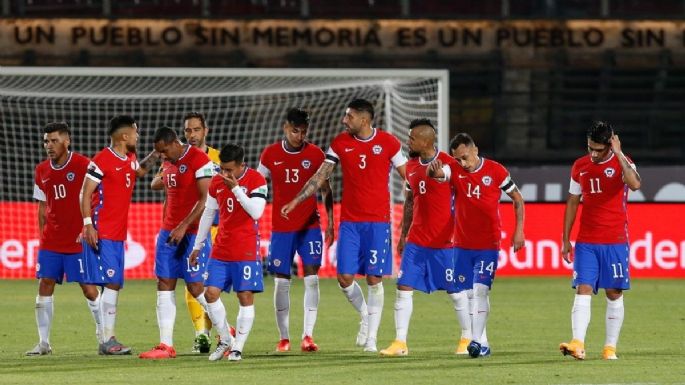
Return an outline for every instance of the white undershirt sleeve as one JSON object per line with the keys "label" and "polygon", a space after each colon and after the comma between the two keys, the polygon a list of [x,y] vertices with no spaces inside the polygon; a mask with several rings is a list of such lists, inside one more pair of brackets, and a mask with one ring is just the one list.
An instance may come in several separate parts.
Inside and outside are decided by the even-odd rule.
{"label": "white undershirt sleeve", "polygon": [[[240,186],[236,186],[231,190],[243,208],[254,220],[258,220],[262,215],[266,205],[266,198],[254,196],[249,198],[245,193]],[[266,191],[266,185],[260,187],[256,190],[261,190]]]}
{"label": "white undershirt sleeve", "polygon": [[219,207],[218,203],[214,197],[208,195],[206,201],[204,210],[199,223],[198,230],[194,245],[192,250],[201,250],[203,246],[214,220],[217,211]]}

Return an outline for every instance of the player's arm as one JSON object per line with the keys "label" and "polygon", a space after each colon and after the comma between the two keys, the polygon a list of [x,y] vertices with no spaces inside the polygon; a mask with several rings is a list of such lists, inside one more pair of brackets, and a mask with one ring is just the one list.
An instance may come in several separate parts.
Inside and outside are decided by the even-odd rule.
{"label": "player's arm", "polygon": [[413,191],[408,188],[405,191],[405,197],[403,209],[403,215],[401,223],[401,234],[398,243],[397,250],[399,255],[402,255],[406,242],[406,238],[409,230],[413,221],[413,209],[414,205],[413,198]]}
{"label": "player's arm", "polygon": [[572,246],[570,242],[570,235],[575,219],[580,202],[581,196],[580,194],[576,194],[570,193],[566,203],[563,226],[562,245],[561,253],[564,260],[569,263],[573,260],[572,251]]}
{"label": "player's arm", "polygon": [[207,195],[204,205],[204,209],[201,215],[197,233],[193,247],[193,250],[189,257],[189,262],[191,266],[197,266],[197,257],[199,252],[203,247],[214,220],[217,210],[218,212],[219,206],[215,198],[210,195]]}
{"label": "player's arm", "polygon": [[317,190],[321,188],[324,182],[328,180],[332,174],[335,167],[336,163],[328,158],[321,165],[317,171],[306,183],[294,199],[282,207],[281,211],[281,215],[287,219],[288,215],[297,205],[314,194]]}
{"label": "player's arm", "polygon": [[38,216],[39,234],[42,234],[46,221],[46,202],[44,201],[39,201],[38,210]]}
{"label": "player's arm", "polygon": [[186,233],[189,226],[194,222],[202,215],[205,208],[205,204],[207,199],[207,193],[210,182],[210,178],[204,178],[196,179],[196,186],[199,198],[189,213],[171,232],[168,239],[167,243],[177,244],[182,240]]}
{"label": "player's arm", "polygon": [[612,150],[617,157],[622,169],[622,180],[633,192],[639,189],[641,185],[641,179],[634,166],[626,157],[621,150],[621,144],[618,135],[614,134],[610,139]]}
{"label": "player's arm", "polygon": [[334,224],[333,195],[329,180],[325,180],[323,184],[320,189],[320,193],[321,193],[327,215],[328,221],[327,227],[325,233],[325,241],[327,246],[330,247],[335,239]]}
{"label": "player's arm", "polygon": [[262,216],[266,205],[267,191],[266,185],[263,185],[252,191],[249,196],[238,186],[232,188],[231,190],[240,204],[250,217],[256,221]]}
{"label": "player's arm", "polygon": [[151,182],[150,187],[152,190],[163,190],[164,188],[163,173],[163,165],[160,165],[160,167],[158,171],[153,178]]}
{"label": "player's arm", "polygon": [[141,161],[139,162],[139,166],[136,170],[137,177],[141,177],[145,175],[150,170],[154,167],[154,163],[159,159],[159,153],[153,150]]}
{"label": "player's arm", "polygon": [[[522,195],[516,185],[514,184],[512,189],[505,193],[512,199],[516,222],[512,242],[515,253],[525,245],[524,226],[524,215],[525,217],[524,200]],[[509,182],[513,184],[513,180]]]}
{"label": "player's arm", "polygon": [[450,180],[451,176],[451,170],[448,164],[443,164],[440,159],[436,159],[432,161],[427,169],[427,176],[431,178],[435,179],[439,181],[445,181]]}
{"label": "player's arm", "polygon": [[98,235],[96,230],[93,225],[91,215],[91,210],[92,194],[96,189],[100,182],[99,181],[102,177],[102,175],[97,167],[94,169],[89,167],[88,173],[84,179],[81,194],[81,212],[82,214],[84,227],[83,232],[83,237],[88,244],[95,249],[97,249],[98,239]]}

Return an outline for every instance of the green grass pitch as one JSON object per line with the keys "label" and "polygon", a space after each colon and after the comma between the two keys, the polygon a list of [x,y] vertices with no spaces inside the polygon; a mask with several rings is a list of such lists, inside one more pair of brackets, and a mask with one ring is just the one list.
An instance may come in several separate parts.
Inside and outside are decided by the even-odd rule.
{"label": "green grass pitch", "polygon": [[[570,313],[573,297],[568,278],[499,278],[495,284],[491,299],[492,310],[488,330],[493,355],[485,360],[453,355],[459,335],[458,324],[450,301],[444,293],[415,294],[413,315],[409,333],[409,357],[385,358],[363,352],[354,345],[359,318],[340,292],[334,280],[321,280],[321,307],[314,335],[321,351],[307,354],[299,352],[299,339],[302,329],[302,280],[295,281],[291,299],[291,334],[294,350],[289,353],[274,353],[278,337],[272,308],[273,282],[268,278],[265,292],[256,296],[256,320],[245,349],[242,362],[208,362],[206,355],[190,355],[193,333],[181,291],[177,290],[177,317],[175,343],[179,355],[175,360],[147,361],[137,359],[137,354],[154,346],[158,341],[155,307],[155,282],[129,280],[120,298],[116,337],[134,349],[133,356],[107,357],[97,355],[93,323],[79,288],[73,284],[58,286],[55,296],[55,315],[51,339],[53,355],[41,357],[25,357],[23,353],[37,342],[33,305],[37,286],[35,281],[0,281],[0,384],[30,383],[53,384],[305,384],[309,383],[366,384],[503,384],[526,383],[556,384],[601,383],[685,383],[685,286],[681,280],[634,280],[633,287],[626,296],[626,316],[618,348],[619,361],[610,362],[601,360],[604,331],[605,300],[602,295],[594,297],[592,319],[586,341],[587,359],[581,362],[560,355],[557,344],[570,338]],[[393,280],[385,280],[386,299],[378,344],[379,349],[387,347],[394,337],[393,307],[395,292]],[[230,323],[235,324],[237,301],[234,295],[223,294]]]}

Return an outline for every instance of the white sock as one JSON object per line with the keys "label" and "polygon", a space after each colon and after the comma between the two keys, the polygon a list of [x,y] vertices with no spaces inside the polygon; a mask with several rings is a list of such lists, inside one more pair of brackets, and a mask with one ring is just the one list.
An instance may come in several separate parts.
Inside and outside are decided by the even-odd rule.
{"label": "white sock", "polygon": [[290,280],[285,278],[274,278],[275,287],[274,288],[274,306],[276,322],[280,335],[280,339],[289,339],[289,321],[290,299]]}
{"label": "white sock", "polygon": [[173,346],[173,333],[176,315],[176,310],[175,291],[157,291],[157,317],[159,328],[160,338],[160,342],[168,346]]}
{"label": "white sock", "polygon": [[482,337],[487,321],[490,309],[489,306],[488,296],[489,290],[488,286],[478,283],[474,284],[473,292],[474,310],[472,324],[472,332],[473,340],[479,343],[482,343]]}
{"label": "white sock", "polygon": [[344,294],[355,309],[360,315],[363,322],[368,322],[368,312],[367,305],[362,292],[361,288],[356,281],[353,281],[353,284],[345,288],[340,287]]}
{"label": "white sock", "polygon": [[[484,325],[480,340],[478,341],[480,342],[482,346],[489,346],[487,335],[487,325]],[[487,304],[489,310],[490,308],[490,303],[489,294],[487,298]]]}
{"label": "white sock", "polygon": [[368,321],[369,325],[368,340],[377,340],[377,333],[380,325],[384,301],[384,290],[382,282],[375,285],[368,285]]}
{"label": "white sock", "polygon": [[317,319],[319,300],[319,277],[316,275],[309,275],[304,277],[304,319],[303,338],[307,336],[313,337],[313,330]]}
{"label": "white sock", "polygon": [[40,342],[43,343],[49,344],[50,330],[51,328],[54,310],[53,296],[41,296],[39,295],[36,297],[35,312],[36,319]]}
{"label": "white sock", "polygon": [[613,301],[607,298],[606,319],[606,336],[605,345],[616,347],[618,340],[624,317],[624,312],[623,295],[617,299]]}
{"label": "white sock", "polygon": [[457,293],[450,293],[449,295],[453,303],[455,312],[461,328],[461,338],[472,340],[471,325],[471,316],[470,305],[468,295],[466,291],[461,291]]}
{"label": "white sock", "polygon": [[242,352],[246,341],[252,328],[255,316],[255,312],[254,305],[248,306],[240,306],[240,307],[237,319],[237,326],[236,339],[231,349]]}
{"label": "white sock", "polygon": [[216,299],[218,300],[212,303],[207,303],[207,311],[210,319],[220,338],[221,342],[227,342],[232,345],[233,338],[230,334],[229,329],[229,325],[226,319],[226,311],[221,299]]}
{"label": "white sock", "polygon": [[395,314],[396,340],[406,342],[407,339],[408,329],[413,309],[413,291],[396,290],[396,299],[394,308]]}
{"label": "white sock", "polygon": [[584,341],[586,333],[591,317],[591,295],[582,295],[576,294],[574,300],[572,311],[572,331],[573,339],[585,342]]}
{"label": "white sock", "polygon": [[92,301],[86,298],[89,309],[93,317],[96,327],[96,337],[99,343],[103,343],[103,326],[101,314],[101,296],[98,290],[98,295],[95,300]]}
{"label": "white sock", "polygon": [[103,341],[106,342],[115,336],[115,330],[117,310],[118,296],[119,292],[105,287],[102,292],[100,301],[101,307],[101,313],[103,324]]}

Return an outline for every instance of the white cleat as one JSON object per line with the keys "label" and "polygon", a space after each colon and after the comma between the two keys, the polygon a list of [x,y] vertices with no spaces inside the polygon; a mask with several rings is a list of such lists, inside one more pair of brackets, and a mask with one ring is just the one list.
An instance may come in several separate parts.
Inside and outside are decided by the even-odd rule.
{"label": "white cleat", "polygon": [[228,343],[221,341],[217,344],[217,346],[214,352],[209,355],[209,359],[210,361],[214,361],[221,360],[228,351],[230,351],[231,345]]}
{"label": "white cleat", "polygon": [[242,360],[242,353],[239,351],[231,351],[229,355],[228,356],[228,360],[231,361],[238,361]]}
{"label": "white cleat", "polygon": [[363,319],[360,323],[360,327],[356,340],[356,346],[361,347],[365,347],[367,343],[368,333],[368,322],[364,320]]}
{"label": "white cleat", "polygon": [[28,356],[38,356],[51,354],[52,352],[51,345],[50,347],[49,343],[43,342],[39,342],[33,349],[26,352],[27,357]]}
{"label": "white cleat", "polygon": [[376,340],[371,338],[368,338],[364,346],[363,352],[377,353],[378,351],[376,343]]}

